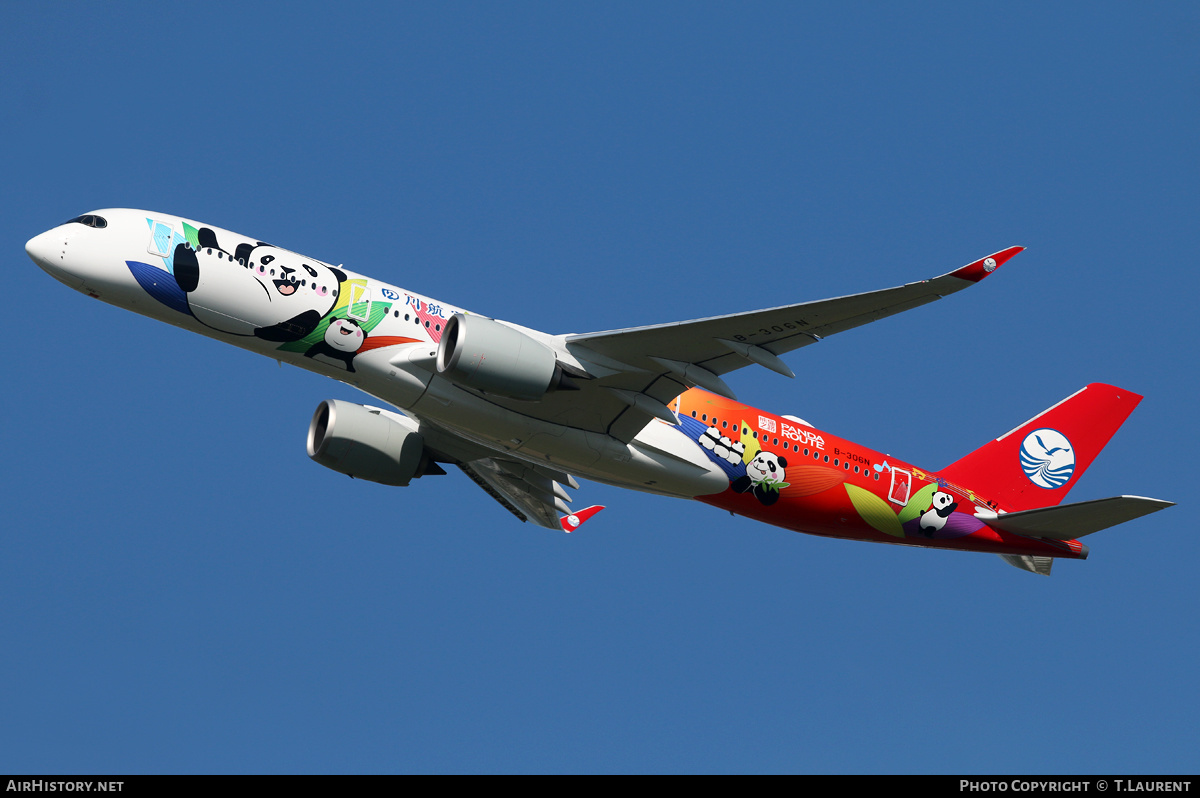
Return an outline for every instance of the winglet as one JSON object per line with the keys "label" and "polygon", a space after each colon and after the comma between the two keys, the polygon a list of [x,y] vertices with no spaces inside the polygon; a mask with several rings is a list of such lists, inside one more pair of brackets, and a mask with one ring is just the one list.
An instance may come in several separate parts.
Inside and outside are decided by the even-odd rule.
{"label": "winglet", "polygon": [[1019,246],[1014,246],[998,252],[960,268],[949,275],[973,282],[978,282],[1026,248]]}
{"label": "winglet", "polygon": [[586,508],[574,513],[564,516],[559,520],[564,532],[569,533],[580,527],[585,522],[606,507],[595,505]]}

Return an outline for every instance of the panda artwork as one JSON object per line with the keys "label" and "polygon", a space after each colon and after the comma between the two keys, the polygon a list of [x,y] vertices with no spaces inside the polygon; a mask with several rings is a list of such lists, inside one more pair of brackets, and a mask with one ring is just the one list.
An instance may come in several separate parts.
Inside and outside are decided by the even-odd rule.
{"label": "panda artwork", "polygon": [[771,505],[778,501],[781,489],[788,486],[785,477],[786,458],[764,451],[759,451],[746,467],[747,474],[733,481],[730,488],[739,493],[751,492],[763,505]]}
{"label": "panda artwork", "polygon": [[724,435],[720,435],[714,448],[713,453],[718,459],[726,462],[730,462],[730,456],[732,443],[729,437]]}
{"label": "panda artwork", "polygon": [[232,254],[220,246],[213,229],[203,228],[197,231],[197,247],[182,243],[176,247],[173,260],[175,279],[185,296],[188,308],[196,319],[210,328],[235,335],[254,336],[267,341],[280,342],[296,341],[311,333],[336,304],[340,286],[347,276],[340,270],[263,243],[240,243]]}
{"label": "panda artwork", "polygon": [[745,452],[745,444],[740,441],[731,444],[729,448],[730,452],[729,461],[731,465],[735,466],[742,465]]}
{"label": "panda artwork", "polygon": [[958,506],[951,494],[942,491],[938,491],[933,494],[931,508],[920,516],[919,527],[921,532],[927,537],[931,537],[944,528],[950,515]]}
{"label": "panda artwork", "polygon": [[311,358],[319,355],[337,360],[343,363],[349,372],[354,372],[353,359],[365,340],[366,336],[358,321],[348,317],[340,319],[334,316],[324,334],[324,339],[311,347],[305,352],[305,356]]}
{"label": "panda artwork", "polygon": [[698,442],[711,457],[736,469],[743,464],[743,458],[745,451],[745,446],[741,441],[733,442],[728,435],[722,435],[719,429],[715,426],[709,426],[700,437]]}

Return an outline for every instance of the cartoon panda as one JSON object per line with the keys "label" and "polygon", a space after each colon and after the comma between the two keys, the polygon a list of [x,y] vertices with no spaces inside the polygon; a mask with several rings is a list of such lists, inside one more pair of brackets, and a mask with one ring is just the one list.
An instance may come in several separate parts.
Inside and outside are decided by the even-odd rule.
{"label": "cartoon panda", "polygon": [[348,371],[354,372],[353,359],[365,340],[366,336],[358,321],[348,317],[341,319],[333,316],[322,340],[305,351],[305,356],[312,358],[320,355],[340,361],[345,364]]}
{"label": "cartoon panda", "polygon": [[958,506],[951,494],[941,491],[936,491],[932,499],[932,507],[920,516],[919,527],[921,532],[927,537],[931,537],[936,533],[942,530],[946,523],[949,516]]}
{"label": "cartoon panda", "polygon": [[699,442],[703,447],[710,452],[714,452],[721,439],[719,430],[714,426],[710,426],[705,430],[704,434],[700,437]]}
{"label": "cartoon panda", "polygon": [[340,286],[347,276],[340,270],[261,242],[238,244],[233,254],[221,247],[213,230],[203,228],[197,231],[197,248],[182,243],[176,247],[173,262],[176,281],[186,297],[188,308],[198,321],[214,329],[231,334],[257,337],[267,341],[284,342],[299,340],[312,332],[320,321],[336,304]]}
{"label": "cartoon panda", "polygon": [[728,462],[732,446],[732,442],[728,436],[721,435],[713,449],[713,454],[720,460]]}
{"label": "cartoon panda", "polygon": [[729,463],[735,467],[743,463],[745,450],[745,445],[739,440],[738,442],[734,442],[730,447]]}
{"label": "cartoon panda", "polygon": [[742,494],[750,490],[763,505],[771,505],[778,501],[781,489],[789,485],[785,481],[786,458],[761,450],[746,467],[747,474],[731,482],[731,489]]}

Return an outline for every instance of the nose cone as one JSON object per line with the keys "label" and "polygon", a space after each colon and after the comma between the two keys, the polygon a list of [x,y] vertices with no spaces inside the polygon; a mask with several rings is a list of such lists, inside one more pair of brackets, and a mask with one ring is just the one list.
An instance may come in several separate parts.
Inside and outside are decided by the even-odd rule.
{"label": "nose cone", "polygon": [[30,239],[26,244],[26,251],[29,257],[41,268],[56,279],[75,290],[82,290],[82,279],[69,268],[65,263],[68,244],[73,233],[64,225],[52,229]]}
{"label": "nose cone", "polygon": [[60,229],[56,228],[40,234],[30,239],[26,244],[25,248],[28,255],[38,266],[44,269],[52,268],[53,262],[61,254],[63,239]]}

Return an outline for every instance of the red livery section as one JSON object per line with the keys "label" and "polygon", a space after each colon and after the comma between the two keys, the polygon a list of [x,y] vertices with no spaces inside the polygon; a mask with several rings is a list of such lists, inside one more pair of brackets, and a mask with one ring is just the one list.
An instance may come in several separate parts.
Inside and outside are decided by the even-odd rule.
{"label": "red livery section", "polygon": [[962,267],[950,274],[955,277],[973,282],[978,282],[1026,248],[1019,246],[1014,246]]}
{"label": "red livery section", "polygon": [[777,416],[694,388],[678,398],[681,427],[731,479],[728,491],[698,499],[732,512],[800,532],[833,537],[1031,557],[1085,558],[1088,549],[1076,540],[1018,534],[988,525],[1004,513],[1057,505],[1136,406],[1141,396],[1112,386],[1093,384],[939,472],[930,472],[817,429],[797,418]]}
{"label": "red livery section", "polygon": [[1114,386],[1096,383],[1092,384],[1009,432],[941,470],[940,475],[953,482],[985,488],[993,499],[1009,510],[1025,510],[1059,504],[1142,399],[1140,395]]}

